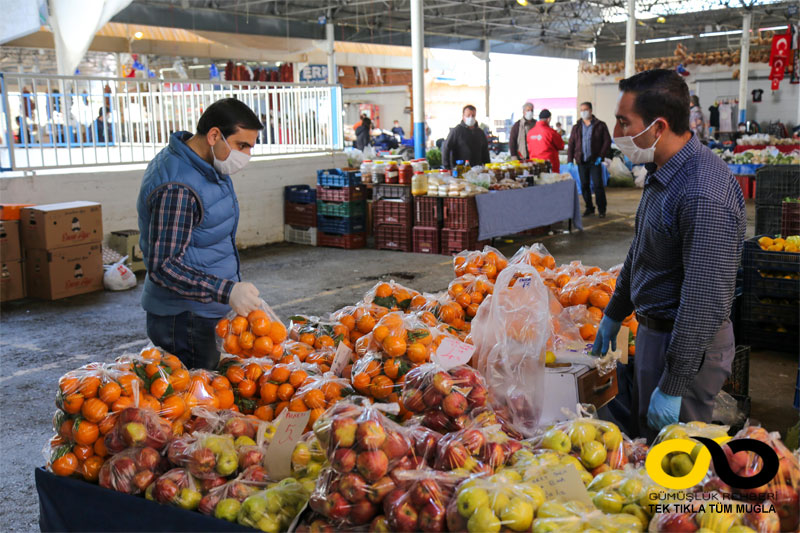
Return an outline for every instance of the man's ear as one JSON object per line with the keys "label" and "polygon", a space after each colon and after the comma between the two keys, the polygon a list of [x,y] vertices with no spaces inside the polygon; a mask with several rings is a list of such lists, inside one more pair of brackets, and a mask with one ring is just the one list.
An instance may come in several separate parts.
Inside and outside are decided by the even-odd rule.
{"label": "man's ear", "polygon": [[217,127],[213,127],[207,132],[206,137],[207,142],[210,146],[214,146],[221,138],[221,130]]}

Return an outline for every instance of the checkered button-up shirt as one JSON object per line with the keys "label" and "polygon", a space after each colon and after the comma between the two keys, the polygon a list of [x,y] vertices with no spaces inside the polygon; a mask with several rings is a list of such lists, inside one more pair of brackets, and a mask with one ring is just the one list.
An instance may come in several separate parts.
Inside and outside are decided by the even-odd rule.
{"label": "checkered button-up shirt", "polygon": [[726,164],[693,135],[687,144],[661,168],[647,176],[641,201],[636,214],[635,236],[618,279],[615,292],[605,312],[610,318],[621,321],[634,310],[651,318],[674,320],[674,326],[659,387],[666,394],[682,396],[701,366],[706,349],[730,312],[746,226],[746,217],[742,192]]}

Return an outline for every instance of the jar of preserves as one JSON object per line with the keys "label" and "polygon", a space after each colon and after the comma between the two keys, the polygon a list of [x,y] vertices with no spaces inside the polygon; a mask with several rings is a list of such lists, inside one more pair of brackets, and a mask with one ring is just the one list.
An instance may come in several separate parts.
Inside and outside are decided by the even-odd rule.
{"label": "jar of preserves", "polygon": [[399,174],[398,183],[407,185],[412,183],[412,180],[414,173],[412,166],[410,162],[403,162],[400,166],[399,170]]}
{"label": "jar of preserves", "polygon": [[421,158],[410,161],[414,172],[425,172],[429,170],[429,164],[425,158]]}
{"label": "jar of preserves", "polygon": [[362,183],[372,183],[372,178],[373,164],[372,160],[363,160],[360,166],[360,170],[362,178]]}
{"label": "jar of preserves", "polygon": [[372,182],[380,184],[385,182],[385,171],[386,165],[384,161],[377,160],[373,162],[372,175]]}
{"label": "jar of preserves", "polygon": [[423,171],[414,172],[411,183],[412,195],[417,196],[422,196],[428,194],[428,181],[427,176]]}
{"label": "jar of preserves", "polygon": [[385,170],[385,183],[390,184],[397,184],[399,177],[399,171],[397,163],[395,161],[391,161],[386,164]]}

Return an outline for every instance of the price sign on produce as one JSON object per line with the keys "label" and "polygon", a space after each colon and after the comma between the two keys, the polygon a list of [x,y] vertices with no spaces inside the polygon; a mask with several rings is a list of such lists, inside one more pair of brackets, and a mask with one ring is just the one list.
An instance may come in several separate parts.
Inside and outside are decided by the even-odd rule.
{"label": "price sign on produce", "polygon": [[447,370],[456,366],[468,364],[475,350],[474,346],[449,337],[447,337],[441,343],[434,356],[434,361]]}
{"label": "price sign on produce", "polygon": [[352,350],[347,345],[340,341],[334,359],[329,370],[337,376],[341,376],[343,370],[352,359]]}
{"label": "price sign on produce", "polygon": [[276,422],[277,430],[268,447],[266,457],[266,466],[270,476],[276,479],[282,479],[291,475],[291,457],[295,446],[300,440],[310,417],[310,411],[298,412],[292,412],[287,410],[283,411]]}
{"label": "price sign on produce", "polygon": [[549,470],[541,475],[531,480],[531,482],[541,487],[545,493],[546,498],[550,500],[570,501],[577,500],[592,505],[592,501],[575,467],[567,465],[562,467]]}

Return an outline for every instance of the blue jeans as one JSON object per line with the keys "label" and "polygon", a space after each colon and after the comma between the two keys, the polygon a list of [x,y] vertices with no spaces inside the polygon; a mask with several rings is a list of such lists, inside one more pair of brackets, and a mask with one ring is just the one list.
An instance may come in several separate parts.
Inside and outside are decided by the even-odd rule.
{"label": "blue jeans", "polygon": [[216,344],[215,326],[219,319],[200,317],[188,311],[174,316],[163,316],[147,313],[147,335],[155,345],[177,356],[189,370],[202,368],[212,370],[217,367],[220,359],[220,354]]}
{"label": "blue jeans", "polygon": [[606,197],[603,182],[602,169],[601,165],[596,165],[591,161],[577,164],[581,184],[581,190],[584,200],[586,209],[594,212],[594,206],[592,200],[592,188],[593,188],[598,210],[600,214],[605,214],[607,207]]}

